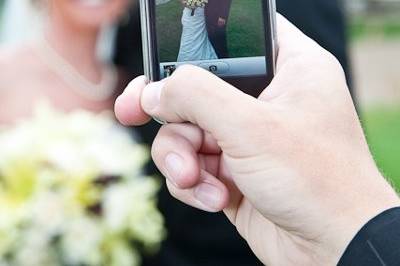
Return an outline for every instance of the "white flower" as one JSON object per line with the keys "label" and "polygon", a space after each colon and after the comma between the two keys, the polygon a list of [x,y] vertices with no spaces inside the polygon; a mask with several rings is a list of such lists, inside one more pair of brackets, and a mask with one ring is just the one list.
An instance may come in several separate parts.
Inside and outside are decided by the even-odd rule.
{"label": "white flower", "polygon": [[185,6],[191,9],[195,9],[199,7],[205,7],[207,3],[208,5],[208,0],[185,0],[182,2],[186,5]]}
{"label": "white flower", "polygon": [[137,252],[132,252],[132,251],[128,243],[120,241],[113,243],[113,247],[111,251],[110,262],[109,266],[132,266],[139,265],[140,262],[140,258]]}
{"label": "white flower", "polygon": [[49,236],[53,236],[59,234],[63,228],[64,224],[68,221],[66,216],[68,215],[66,211],[64,206],[63,199],[60,195],[53,192],[45,192],[40,194],[39,194],[37,198],[33,199],[32,205],[30,207],[30,220],[37,230],[39,230],[45,235]]}
{"label": "white flower", "polygon": [[[32,266],[41,265],[121,265],[138,266],[140,259],[136,243],[149,247],[157,246],[163,238],[163,221],[155,203],[155,197],[158,186],[154,179],[143,176],[142,167],[148,158],[148,151],[141,145],[124,129],[116,125],[110,114],[97,115],[84,111],[78,111],[68,114],[61,113],[47,106],[41,106],[32,119],[23,121],[15,126],[0,129],[0,265]],[[111,182],[102,182],[101,176],[116,176]],[[7,256],[15,258],[12,262],[6,261]]]}
{"label": "white flower", "polygon": [[129,188],[123,185],[115,185],[106,190],[103,197],[103,212],[105,225],[112,231],[117,231],[122,232],[129,220],[130,211],[130,207],[132,198]]}
{"label": "white flower", "polygon": [[155,201],[151,200],[157,188],[157,184],[152,179],[148,178],[149,179],[136,180],[132,180],[122,185],[113,186],[105,192],[103,200],[104,208],[105,225],[113,231],[124,231],[128,230],[137,239],[148,245],[153,245],[160,242],[164,236],[163,220],[159,212],[157,211]]}
{"label": "white flower", "polygon": [[0,262],[4,257],[4,256],[12,250],[14,246],[18,236],[18,232],[15,226],[16,221],[13,219],[9,219],[13,217],[9,213],[5,212],[4,209],[0,209],[0,211],[2,215],[0,219]]}
{"label": "white flower", "polygon": [[122,175],[136,175],[140,173],[143,165],[147,160],[149,156],[147,150],[142,146],[134,143],[133,137],[119,127],[115,126],[112,126],[94,136],[85,146],[85,150],[83,150],[84,155],[92,160],[96,167],[103,170],[103,173],[110,173]]}
{"label": "white flower", "polygon": [[64,256],[64,258],[68,265],[79,265],[83,264],[88,265],[100,265],[102,256],[100,248],[103,235],[101,229],[101,227],[92,220],[84,217],[80,217],[69,221],[66,224],[65,230],[63,233],[61,241],[61,245]]}
{"label": "white flower", "polygon": [[56,260],[55,253],[51,250],[50,245],[50,240],[46,234],[39,230],[35,230],[35,228],[31,228],[30,230],[23,230],[23,239],[17,242],[18,248],[15,253],[15,257],[12,265],[35,266],[52,265],[56,265]]}

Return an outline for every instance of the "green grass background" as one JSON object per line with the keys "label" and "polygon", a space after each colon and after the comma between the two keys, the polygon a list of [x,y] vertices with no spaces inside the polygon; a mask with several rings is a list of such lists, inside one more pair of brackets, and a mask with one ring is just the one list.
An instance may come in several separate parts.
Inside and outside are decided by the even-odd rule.
{"label": "green grass background", "polygon": [[391,39],[396,38],[400,38],[400,10],[393,14],[381,15],[358,16],[349,18],[348,34],[351,40],[358,40],[358,39],[375,37],[384,38],[389,38]]}
{"label": "green grass background", "polygon": [[[228,46],[230,57],[236,57],[257,56],[265,54],[263,23],[261,4],[261,0],[233,0],[230,12],[227,31],[228,39]],[[157,37],[158,35],[160,61],[164,62],[169,61],[175,61],[178,55],[182,29],[181,22],[182,12],[183,8],[179,0],[171,0],[170,2],[157,6]]]}
{"label": "green grass background", "polygon": [[383,173],[396,187],[399,192],[400,190],[400,105],[398,106],[386,107],[379,107],[371,108],[362,112],[361,116],[364,127],[371,150],[378,165]]}

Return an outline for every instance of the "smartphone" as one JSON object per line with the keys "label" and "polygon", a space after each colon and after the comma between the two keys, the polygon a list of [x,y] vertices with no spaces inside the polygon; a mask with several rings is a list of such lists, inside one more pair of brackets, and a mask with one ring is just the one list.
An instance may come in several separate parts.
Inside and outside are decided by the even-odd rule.
{"label": "smartphone", "polygon": [[140,0],[141,21],[145,75],[152,81],[158,81],[168,77],[181,65],[190,64],[198,66],[207,70],[249,94],[257,97],[270,82],[274,75],[277,50],[276,21],[276,7],[275,0]]}

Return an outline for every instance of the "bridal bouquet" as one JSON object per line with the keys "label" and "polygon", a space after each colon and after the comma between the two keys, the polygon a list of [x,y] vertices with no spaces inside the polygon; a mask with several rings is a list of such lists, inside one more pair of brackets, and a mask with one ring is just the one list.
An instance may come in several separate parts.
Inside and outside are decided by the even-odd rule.
{"label": "bridal bouquet", "polygon": [[199,7],[203,8],[208,4],[208,0],[182,0],[183,3],[187,8],[192,9],[192,15],[194,15],[194,10]]}
{"label": "bridal bouquet", "polygon": [[66,114],[58,113],[48,107],[42,107],[36,113],[33,119],[22,122],[13,127],[0,129],[0,265],[26,266],[87,265],[133,266],[140,265],[140,251],[154,250],[163,238],[164,230],[162,217],[156,207],[155,195],[159,185],[154,179],[143,176],[141,169],[148,158],[147,150],[135,142],[128,132],[116,125],[109,114],[96,115],[83,111]]}

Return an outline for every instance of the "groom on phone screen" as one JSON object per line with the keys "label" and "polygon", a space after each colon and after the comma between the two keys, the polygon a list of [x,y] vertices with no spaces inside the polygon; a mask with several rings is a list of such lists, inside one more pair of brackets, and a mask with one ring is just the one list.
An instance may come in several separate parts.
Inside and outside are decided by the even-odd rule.
{"label": "groom on phone screen", "polygon": [[206,18],[207,29],[210,41],[214,48],[218,58],[229,58],[227,36],[227,23],[229,16],[232,0],[209,0],[206,6],[205,14]]}

